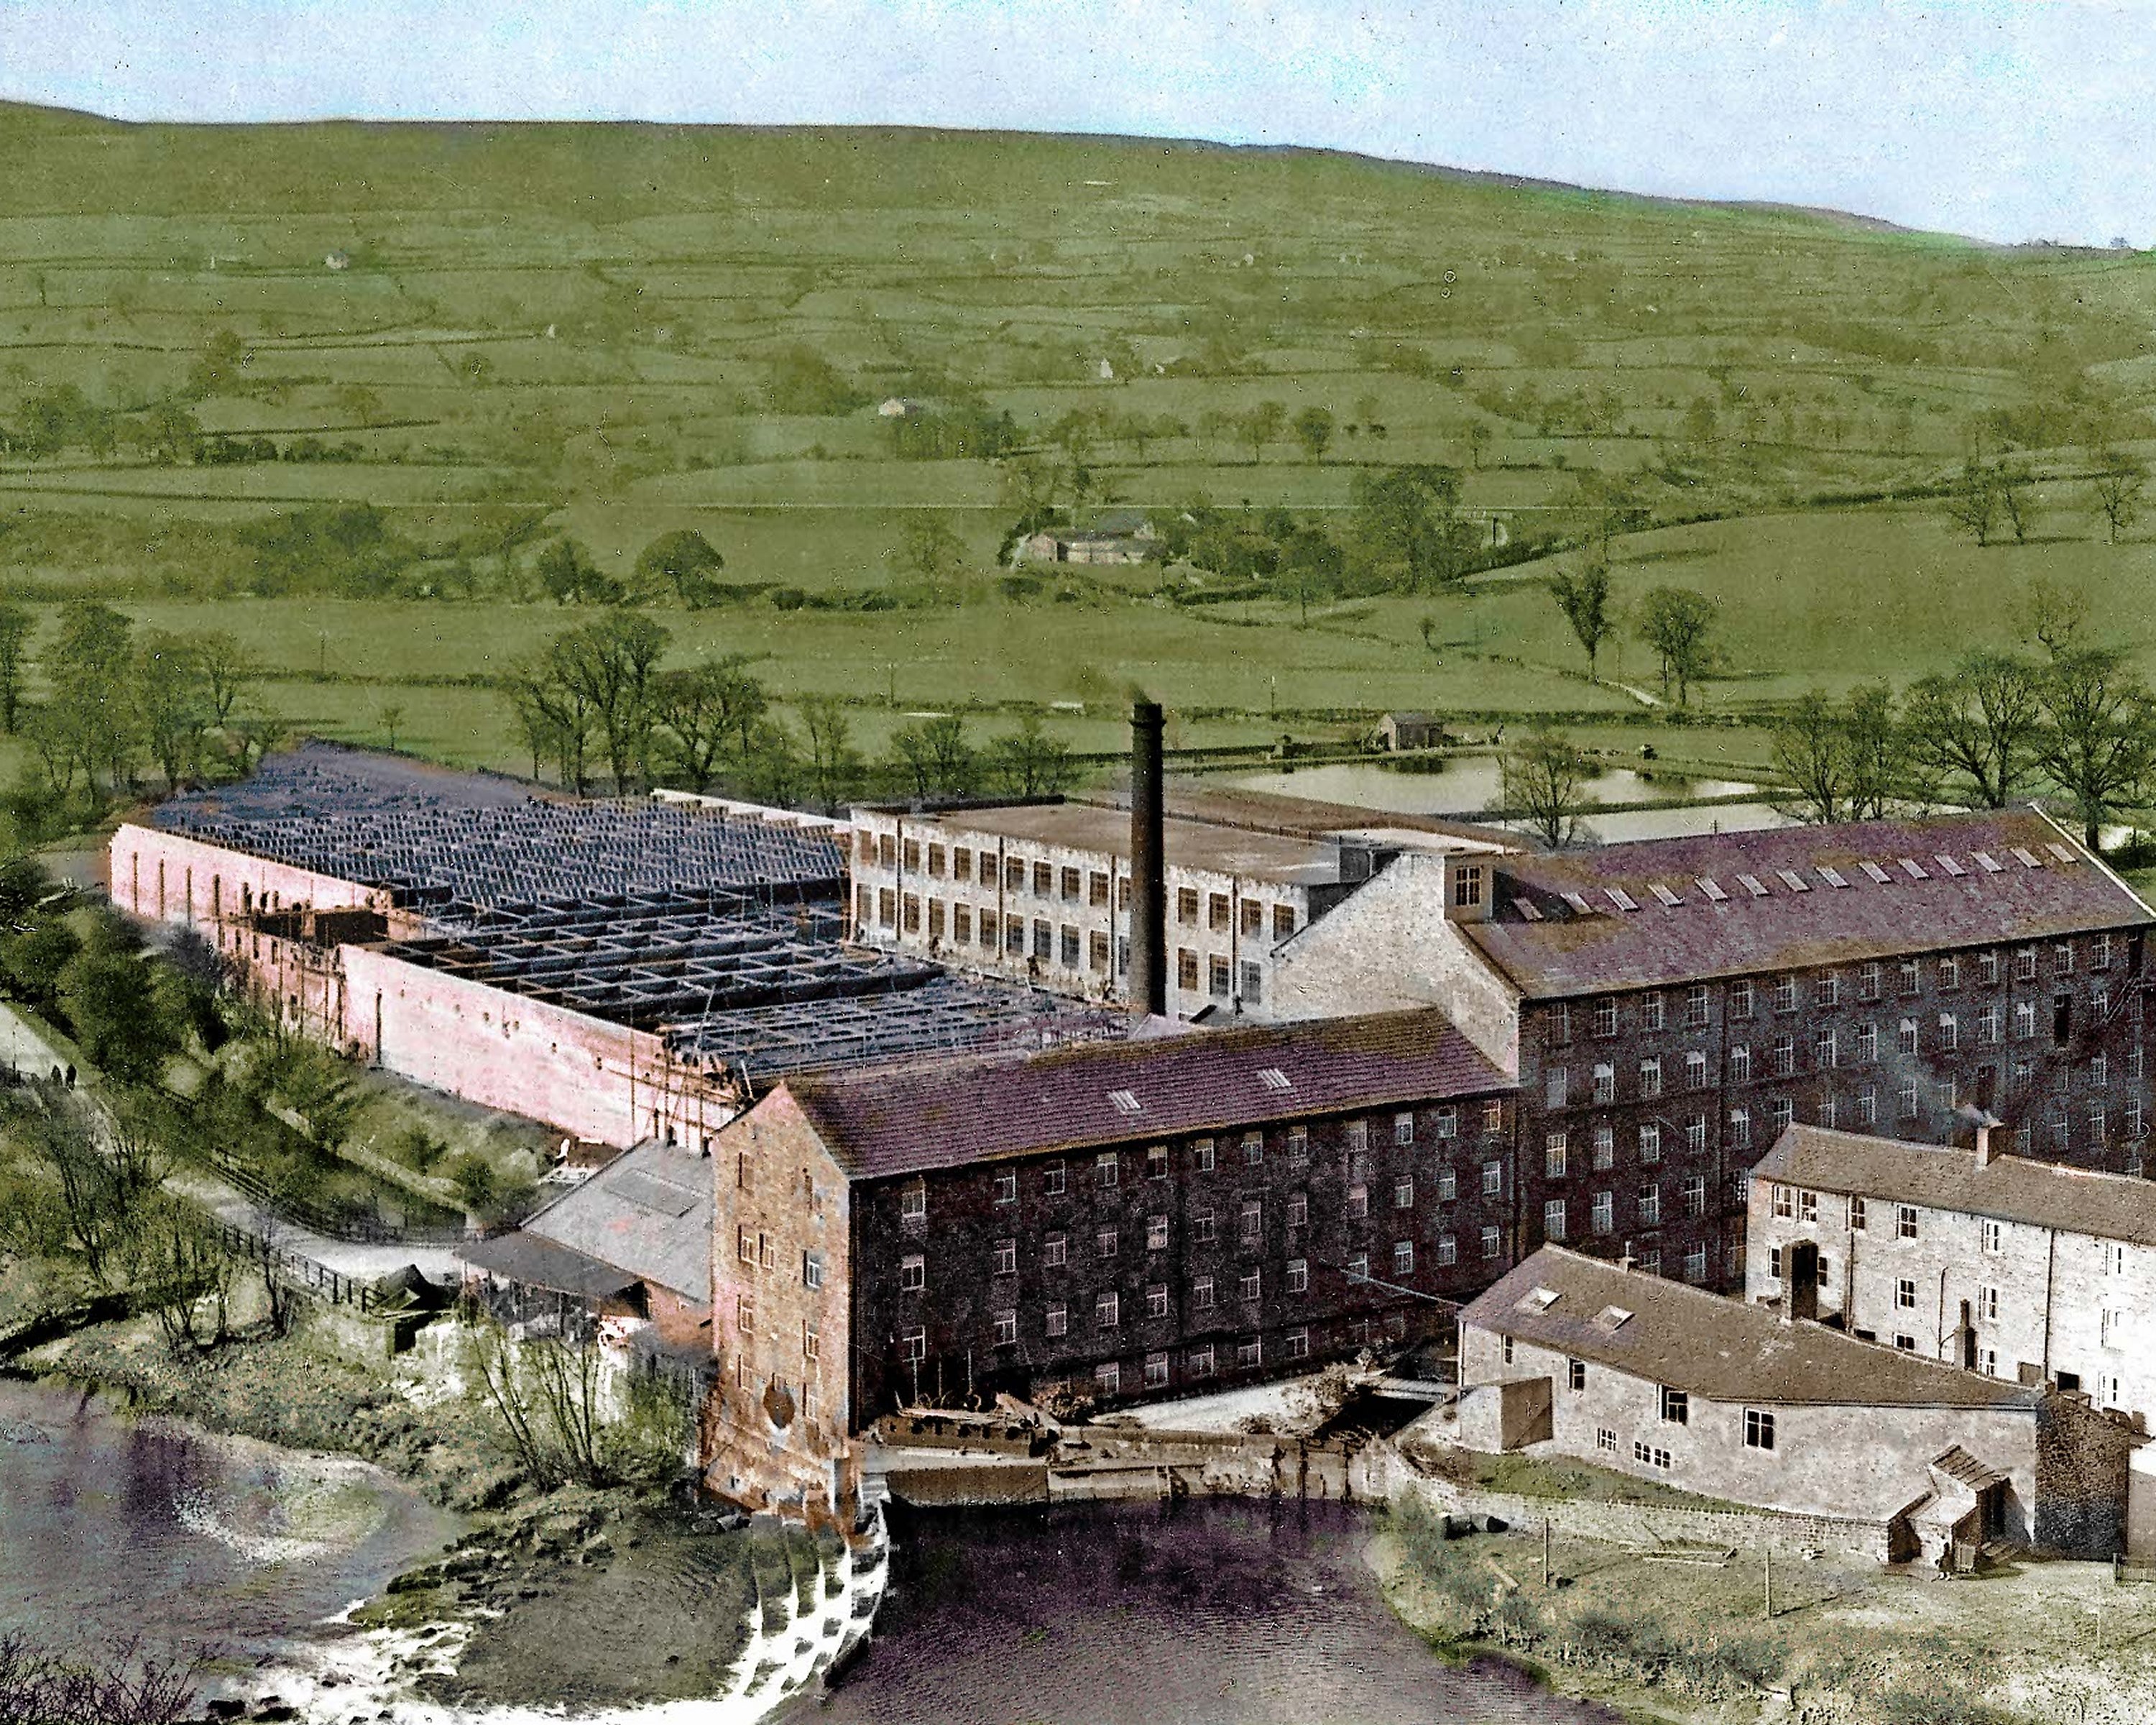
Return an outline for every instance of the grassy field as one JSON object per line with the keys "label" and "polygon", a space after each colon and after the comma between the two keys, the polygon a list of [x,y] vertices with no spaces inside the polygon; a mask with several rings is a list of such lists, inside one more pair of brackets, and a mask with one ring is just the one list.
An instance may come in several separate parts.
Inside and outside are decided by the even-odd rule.
{"label": "grassy field", "polygon": [[[1707,591],[1722,607],[1720,665],[1704,704],[1747,711],[1812,687],[1935,669],[1971,644],[2012,639],[2017,606],[2039,575],[2088,593],[2105,630],[2146,655],[2139,608],[2156,540],[2107,544],[2091,511],[2085,443],[2148,444],[2156,278],[2141,254],[1989,248],[1815,216],[1538,189],[1320,153],[891,131],[480,126],[142,128],[0,106],[0,428],[20,428],[67,385],[129,429],[162,401],[185,401],[206,432],[348,445],[349,460],[160,464],[123,435],[111,452],[0,453],[0,582],[38,603],[93,592],[152,623],[233,629],[275,667],[275,700],[295,726],[381,740],[383,706],[403,709],[398,742],[448,759],[516,764],[489,675],[573,618],[535,599],[530,560],[549,534],[572,532],[616,574],[660,531],[694,526],[719,547],[744,597],[702,614],[665,614],[679,655],[750,653],[782,697],[848,696],[871,744],[911,711],[1039,704],[1078,748],[1114,747],[1113,707],[1132,685],[1159,695],[1204,742],[1344,734],[1392,706],[1483,716],[1637,714],[1640,696],[1594,685],[1542,583],[1568,552],[1477,577],[1470,593],[1324,604],[1163,603],[1188,572],[1056,569],[1030,598],[998,593],[993,557],[1015,511],[998,462],[898,459],[876,403],[896,394],[1009,413],[1025,449],[1086,465],[1107,498],[1154,511],[1282,506],[1340,524],[1359,470],[1418,461],[1463,468],[1465,506],[1522,535],[1578,532],[1582,474],[1625,475],[1657,521],[1612,547],[1619,600],[1666,582]],[[261,598],[247,527],[311,503],[377,505],[423,557],[403,598]],[[2005,438],[2025,445],[2044,508],[2028,544],[1977,548],[1918,492]],[[1254,451],[1219,422],[1265,401],[1332,412],[1338,429],[1320,454],[1285,436]],[[926,513],[954,530],[965,556],[927,600],[900,564],[907,526]],[[1625,643],[1602,669],[1651,696],[1644,649]],[[779,609],[773,588],[899,609]],[[1082,450],[1052,439],[1074,411],[1101,421]],[[472,548],[521,521],[531,529],[505,557]],[[201,369],[220,338],[242,357],[213,377]]]}

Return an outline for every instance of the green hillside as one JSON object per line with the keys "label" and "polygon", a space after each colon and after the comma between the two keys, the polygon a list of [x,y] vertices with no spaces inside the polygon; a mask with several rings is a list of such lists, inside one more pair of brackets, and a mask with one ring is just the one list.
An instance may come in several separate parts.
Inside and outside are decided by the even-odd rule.
{"label": "green hillside", "polygon": [[[2111,631],[2137,647],[2148,547],[2132,529],[2114,546],[2092,510],[2092,461],[2156,435],[2151,261],[2137,253],[2001,249],[1816,213],[1652,202],[1330,155],[1122,140],[902,131],[562,126],[141,126],[0,106],[0,581],[37,603],[94,593],[147,617],[211,618],[259,642],[289,718],[362,736],[384,699],[403,702],[410,745],[511,764],[519,754],[483,680],[567,620],[533,573],[541,546],[567,531],[617,578],[659,532],[693,526],[726,557],[724,603],[663,617],[683,649],[753,651],[781,696],[826,691],[874,710],[1106,700],[1138,679],[1230,737],[1342,732],[1344,711],[1410,704],[1488,714],[1637,710],[1635,696],[1595,686],[1539,581],[1598,529],[1614,485],[1627,511],[1609,554],[1620,602],[1665,583],[1709,593],[1723,614],[1707,706],[1751,711],[1810,685],[1943,665],[1970,642],[2011,639],[2023,590],[2038,573],[2092,594]],[[1027,455],[1165,520],[1203,503],[1250,524],[1272,505],[1347,539],[1357,474],[1419,462],[1460,469],[1466,515],[1512,548],[1460,587],[1405,593],[1349,575],[1313,593],[1201,569],[1070,570],[1014,584],[995,569]],[[1970,453],[2026,462],[2041,509],[2024,542],[1977,547],[1932,499]],[[261,530],[308,507],[375,505],[387,550],[358,578],[267,557]],[[1004,459],[906,459],[876,404],[896,395],[1004,431]],[[1332,416],[1320,449],[1284,429],[1253,448],[1238,424],[1265,402]],[[923,520],[952,528],[963,553],[910,568]],[[460,692],[446,693],[428,641],[447,641]]]}

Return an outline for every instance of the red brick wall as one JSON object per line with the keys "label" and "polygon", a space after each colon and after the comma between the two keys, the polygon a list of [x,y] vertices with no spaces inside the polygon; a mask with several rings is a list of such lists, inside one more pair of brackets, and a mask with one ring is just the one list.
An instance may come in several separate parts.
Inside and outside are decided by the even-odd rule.
{"label": "red brick wall", "polygon": [[235,918],[247,908],[285,908],[297,905],[388,908],[387,894],[346,881],[146,827],[122,823],[109,843],[110,886],[115,903],[141,916],[174,922],[207,922],[215,916]]}
{"label": "red brick wall", "polygon": [[661,1338],[671,1346],[710,1348],[712,1343],[711,1313],[707,1304],[690,1300],[670,1290],[646,1283],[651,1322]]}
{"label": "red brick wall", "polygon": [[346,981],[346,1036],[388,1070],[478,1102],[544,1121],[572,1134],[625,1147],[672,1128],[679,1142],[697,1145],[734,1112],[725,1096],[667,1062],[657,1037],[434,970],[369,948],[341,947]]}

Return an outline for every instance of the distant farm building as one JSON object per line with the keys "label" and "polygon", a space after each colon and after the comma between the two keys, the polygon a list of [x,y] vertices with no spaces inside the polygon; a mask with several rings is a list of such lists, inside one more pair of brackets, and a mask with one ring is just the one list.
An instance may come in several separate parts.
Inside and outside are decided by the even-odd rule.
{"label": "distant farm building", "polygon": [[1137,513],[1124,512],[1097,517],[1083,526],[1050,528],[1030,536],[1023,544],[1024,557],[1028,562],[1099,565],[1137,565],[1157,559],[1163,552],[1157,531],[1150,518]]}
{"label": "distant farm building", "polygon": [[1416,711],[1384,713],[1376,729],[1383,747],[1393,752],[1442,746],[1447,740],[1442,724],[1430,713]]}
{"label": "distant farm building", "polygon": [[348,270],[352,261],[349,254],[341,250],[334,250],[326,254],[324,260],[325,267],[333,271],[343,271]]}
{"label": "distant farm building", "polygon": [[926,411],[925,404],[916,399],[901,397],[892,397],[883,401],[878,407],[879,416],[885,418],[898,419],[918,418]]}

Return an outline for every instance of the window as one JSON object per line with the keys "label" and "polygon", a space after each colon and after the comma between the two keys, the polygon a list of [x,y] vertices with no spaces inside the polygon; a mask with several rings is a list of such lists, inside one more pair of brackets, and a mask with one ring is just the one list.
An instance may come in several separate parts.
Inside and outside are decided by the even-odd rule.
{"label": "window", "polygon": [[1441,1266],[1454,1266],[1457,1261],[1457,1243],[1455,1235],[1446,1234],[1440,1236],[1437,1244],[1437,1263]]}
{"label": "window", "polygon": [[1050,1338],[1060,1338],[1067,1334],[1068,1316],[1067,1307],[1060,1303],[1047,1307],[1045,1314],[1045,1334]]}
{"label": "window", "polygon": [[1240,1204],[1239,1220],[1239,1237],[1243,1243],[1250,1244],[1260,1241],[1263,1236],[1262,1204],[1257,1200],[1245,1200]]}
{"label": "window", "polygon": [[1178,949],[1177,956],[1177,987],[1185,993],[1196,993],[1199,985],[1198,956],[1192,949]]}
{"label": "window", "polygon": [[927,1197],[925,1183],[918,1178],[910,1182],[901,1190],[901,1218],[902,1225],[910,1230],[917,1230],[925,1224],[927,1212]]}
{"label": "window", "polygon": [[1225,999],[1232,994],[1232,972],[1229,960],[1225,957],[1215,954],[1209,957],[1208,968],[1209,993],[1213,998]]}
{"label": "window", "polygon": [[1730,993],[1730,1010],[1732,1016],[1742,1019],[1748,1019],[1753,1015],[1755,1009],[1755,990],[1753,983],[1749,979],[1743,979],[1732,984]]}
{"label": "window", "polygon": [[1578,1358],[1568,1358],[1567,1363],[1567,1378],[1568,1389],[1575,1393],[1583,1391],[1586,1386],[1587,1368],[1584,1362]]}
{"label": "window", "polygon": [[2038,956],[2036,948],[2032,945],[2018,950],[2015,956],[2015,978],[2020,981],[2034,981],[2038,975]]}
{"label": "window", "polygon": [[1775,1036],[1771,1049],[1772,1070],[1774,1076],[1782,1077],[1793,1076],[1794,1070],[1794,1036],[1784,1034]]}
{"label": "window", "polygon": [[1892,1344],[1897,1350],[1914,1353],[1916,1348],[1915,1337],[1904,1333],[1896,1333],[1892,1339]]}
{"label": "window", "polygon": [[1876,961],[1866,961],[1859,968],[1857,993],[1860,1000],[1872,1001],[1880,998],[1881,988],[1881,965]]}
{"label": "window", "polygon": [[1740,1151],[1748,1149],[1752,1141],[1750,1110],[1740,1107],[1732,1110],[1729,1117],[1729,1143],[1732,1149]]}
{"label": "window", "polygon": [[1704,1282],[1707,1273],[1707,1249],[1704,1244],[1696,1244],[1687,1250],[1685,1260],[1685,1278],[1687,1282],[1696,1285]]}
{"label": "window", "polygon": [[[1484,1102],[1482,1114],[1482,1130],[1486,1134],[1495,1134],[1504,1130],[1504,1104],[1501,1099],[1493,1098]],[[2130,1075],[2136,1077],[2139,1076],[2138,1070]]]}
{"label": "window", "polygon": [[1694,1175],[1686,1178],[1684,1183],[1683,1194],[1686,1213],[1688,1217],[1695,1219],[1705,1217],[1707,1206],[1707,1183],[1704,1176]]}
{"label": "window", "polygon": [[1562,1198],[1546,1200],[1543,1211],[1543,1234],[1546,1240],[1561,1242],[1566,1239],[1566,1203]]}
{"label": "window", "polygon": [[1042,1190],[1045,1196],[1056,1196],[1063,1194],[1066,1189],[1066,1172],[1065,1164],[1060,1161],[1045,1164],[1042,1171]]}
{"label": "window", "polygon": [[737,1251],[738,1261],[753,1266],[758,1260],[754,1234],[746,1224],[737,1224]]}
{"label": "window", "polygon": [[1111,1226],[1097,1229],[1096,1236],[1096,1255],[1097,1258],[1106,1259],[1116,1257],[1119,1245],[1119,1230]]}
{"label": "window", "polygon": [[1985,1322],[1994,1323],[1998,1322],[1999,1311],[1999,1291],[1996,1286],[1989,1285],[1979,1287],[1976,1305],[1976,1312],[1979,1320]]}
{"label": "window", "polygon": [[1897,1280],[1895,1303],[1897,1309],[1915,1310],[1917,1298],[1917,1285],[1912,1278],[1900,1278]]}
{"label": "window", "polygon": [[1657,1183],[1650,1183],[1640,1186],[1637,1200],[1637,1214],[1640,1224],[1644,1226],[1659,1225],[1661,1220],[1660,1188]]}
{"label": "window", "polygon": [[1593,1101],[1599,1105],[1607,1105],[1614,1102],[1616,1093],[1614,1065],[1604,1062],[1596,1064],[1593,1070]]}
{"label": "window", "polygon": [[1170,1316],[1168,1289],[1165,1284],[1152,1284],[1147,1288],[1147,1312],[1149,1319],[1163,1319]]}
{"label": "window", "polygon": [[1481,1191],[1486,1197],[1502,1197],[1504,1187],[1502,1163],[1495,1161],[1484,1163],[1481,1171]]}
{"label": "window", "polygon": [[1733,1085],[1749,1082],[1753,1075],[1753,1057],[1751,1047],[1745,1045],[1735,1045],[1728,1050],[1727,1057],[1729,1080]]}
{"label": "window", "polygon": [[1799,1189],[1797,1194],[1797,1217],[1800,1223],[1809,1225],[1816,1224],[1818,1212],[1818,1194],[1815,1191]]}
{"label": "window", "polygon": [[1660,1390],[1660,1404],[1661,1418],[1664,1422],[1679,1425],[1687,1425],[1689,1414],[1688,1392],[1664,1386]]}
{"label": "window", "polygon": [[1015,1309],[1002,1309],[994,1312],[994,1345],[999,1347],[1015,1346],[1019,1341],[1018,1315]]}
{"label": "window", "polygon": [[1840,1004],[1840,982],[1839,972],[1829,970],[1822,973],[1816,978],[1815,986],[1815,1004],[1820,1007],[1833,1007]]}
{"label": "window", "polygon": [[1264,1139],[1261,1132],[1250,1132],[1244,1136],[1241,1144],[1243,1161],[1246,1167],[1258,1167],[1262,1165],[1264,1152]]}
{"label": "window", "polygon": [[1597,1428],[1597,1445],[1599,1451],[1613,1455],[1617,1453],[1619,1442],[1618,1435],[1614,1430],[1608,1428]]}
{"label": "window", "polygon": [[1120,1363],[1116,1362],[1107,1362],[1095,1365],[1094,1374],[1096,1389],[1100,1393],[1109,1395],[1120,1394]]}
{"label": "window", "polygon": [[1209,1137],[1194,1140],[1191,1147],[1194,1170],[1198,1173],[1209,1173],[1214,1170],[1216,1152],[1215,1141]]}
{"label": "window", "polygon": [[1607,1122],[1596,1125],[1594,1130],[1592,1157],[1592,1166],[1597,1171],[1606,1171],[1614,1165],[1614,1129]]}
{"label": "window", "polygon": [[1921,985],[1919,963],[1914,959],[1907,959],[1901,962],[1897,968],[1898,986],[1900,993],[1904,996],[1912,996],[1919,992]]}
{"label": "window", "polygon": [[921,898],[916,895],[909,893],[903,896],[902,901],[903,916],[902,926],[906,933],[918,933],[921,927]]}
{"label": "window", "polygon": [[1940,1013],[1938,1019],[1938,1047],[1941,1051],[1952,1053],[1958,1047],[1958,1027],[1956,1015],[1950,1013]]}
{"label": "window", "polygon": [[1897,1207],[1897,1238],[1902,1240],[1914,1240],[1917,1238],[1917,1209],[1912,1205],[1902,1204]]}
{"label": "window", "polygon": [[1147,1246],[1148,1251],[1165,1250],[1169,1244],[1169,1219],[1165,1214],[1149,1216],[1147,1222]]}
{"label": "window", "polygon": [[1657,1055],[1641,1060],[1639,1068],[1640,1096],[1645,1099],[1659,1098],[1662,1091],[1662,1074],[1661,1061]]}
{"label": "window", "polygon": [[1096,1155],[1095,1168],[1095,1183],[1097,1189],[1112,1189],[1119,1184],[1120,1158],[1116,1152],[1106,1151]]}
{"label": "window", "polygon": [[1308,1219],[1308,1198],[1306,1193],[1298,1191],[1290,1194],[1287,1200],[1286,1226],[1291,1230],[1306,1226]]}
{"label": "window", "polygon": [[1191,1304],[1194,1310],[1204,1311],[1212,1309],[1214,1304],[1214,1278],[1209,1275],[1195,1278],[1193,1282]]}
{"label": "window", "polygon": [[927,872],[932,878],[942,879],[946,873],[947,850],[942,844],[931,843],[927,848]]}
{"label": "window", "polygon": [[1393,1272],[1395,1276],[1403,1277],[1413,1275],[1414,1266],[1414,1248],[1412,1241],[1402,1240],[1395,1243],[1393,1250]]}
{"label": "window", "polygon": [[1302,1259],[1288,1260],[1286,1268],[1286,1291],[1291,1294],[1300,1294],[1308,1291],[1308,1260]]}
{"label": "window", "polygon": [[1787,1129],[1792,1122],[1794,1106],[1788,1097],[1774,1099],[1770,1105],[1768,1112],[1770,1126],[1777,1135]]}
{"label": "window", "polygon": [[1794,1012],[1798,1006],[1798,983],[1794,974],[1785,974],[1777,978],[1774,984],[1773,1005],[1775,1012]]}
{"label": "window", "polygon": [[1545,1076],[1545,1106],[1553,1109],[1567,1106],[1568,1075],[1565,1068],[1559,1066],[1549,1069]]}
{"label": "window", "polygon": [[1190,1237],[1194,1244],[1210,1245],[1217,1241],[1217,1218],[1211,1209],[1191,1212],[1189,1218]]}
{"label": "window", "polygon": [[971,906],[960,902],[952,907],[952,937],[955,944],[963,945],[969,944],[973,937]]}
{"label": "window", "polygon": [[1481,1256],[1485,1260],[1498,1259],[1502,1252],[1502,1230],[1495,1225],[1486,1225],[1480,1231],[1480,1249]]}
{"label": "window", "polygon": [[1836,1033],[1831,1026],[1821,1026],[1815,1030],[1814,1070],[1832,1070],[1838,1065],[1838,1048]]}
{"label": "window", "polygon": [[1286,1332],[1284,1337],[1285,1356],[1291,1359],[1303,1359],[1308,1357],[1311,1349],[1308,1328],[1298,1327]]}
{"label": "window", "polygon": [[1017,1199],[1017,1174],[1015,1170],[1005,1169],[998,1172],[993,1178],[993,1201],[998,1204],[1014,1204]]}
{"label": "window", "polygon": [[2028,1001],[2015,1002],[2014,1008],[2014,1035],[2016,1040],[2027,1040],[2035,1036],[2036,1018],[2035,1003]]}
{"label": "window", "polygon": [[1231,915],[1230,900],[1226,893],[1213,892],[1208,896],[1208,927],[1214,932],[1226,932],[1230,928]]}
{"label": "window", "polygon": [[1237,1348],[1239,1368],[1255,1369],[1262,1364],[1262,1350],[1261,1339],[1254,1337],[1238,1341]]}
{"label": "window", "polygon": [[1097,1293],[1096,1300],[1096,1326],[1097,1329],[1115,1329],[1120,1325],[1120,1296],[1116,1291]]}
{"label": "window", "polygon": [[1051,1268],[1062,1267],[1067,1261],[1067,1237],[1060,1233],[1053,1233],[1045,1235],[1042,1245],[1042,1260],[1045,1266]]}
{"label": "window", "polygon": [[1309,1158],[1309,1145],[1307,1127],[1301,1126],[1292,1126],[1286,1130],[1286,1150],[1289,1161],[1293,1164],[1306,1164]]}
{"label": "window", "polygon": [[2104,1250],[2105,1266],[2107,1274],[2113,1276],[2124,1276],[2127,1267],[2126,1248],[2122,1243],[2107,1243]]}
{"label": "window", "polygon": [[1772,1452],[1775,1448],[1775,1416],[1772,1412],[1748,1409],[1745,1412],[1745,1444],[1748,1448]]}
{"label": "window", "polygon": [[1897,1052],[1905,1056],[1917,1055],[1918,1050],[1918,1023],[1914,1018],[1904,1018],[1899,1021],[1897,1034]]}
{"label": "window", "polygon": [[901,1291],[914,1292],[922,1291],[925,1287],[925,1260],[921,1254],[905,1255],[901,1261],[900,1286]]}
{"label": "window", "polygon": [[1660,1031],[1665,1028],[1665,997],[1659,992],[1651,992],[1644,996],[1641,1002],[1642,1029],[1650,1031]]}
{"label": "window", "polygon": [[1707,1122],[1705,1115],[1695,1115],[1686,1122],[1685,1131],[1687,1152],[1692,1154],[1703,1154],[1707,1149]]}
{"label": "window", "polygon": [[1111,953],[1109,937],[1105,932],[1093,931],[1088,935],[1087,947],[1088,967],[1094,973],[1105,974],[1110,970]]}
{"label": "window", "polygon": [[1368,1253],[1358,1252],[1349,1256],[1346,1264],[1346,1273],[1350,1284],[1362,1284],[1370,1281]]}
{"label": "window", "polygon": [[1688,1029],[1705,1028],[1709,1023],[1709,991],[1705,985],[1694,985],[1687,989],[1682,1023]]}
{"label": "window", "polygon": [[1614,997],[1603,997],[1595,1002],[1593,1010],[1594,1034],[1598,1037],[1606,1038],[1616,1036],[1618,1031],[1618,1003]]}
{"label": "window", "polygon": [[1605,1236],[1614,1232],[1614,1194],[1605,1190],[1594,1194],[1591,1209],[1591,1230],[1597,1236]]}
{"label": "window", "polygon": [[1899,1117],[1904,1121],[1917,1119],[1919,1112],[1918,1090],[1917,1081],[1914,1078],[1902,1081],[1897,1089],[1897,1104]]}
{"label": "window", "polygon": [[993,1249],[994,1274],[1000,1276],[1014,1275],[1017,1271],[1017,1241],[1012,1238],[997,1240]]}
{"label": "window", "polygon": [[1709,1086],[1707,1055],[1702,1050],[1691,1050],[1685,1055],[1686,1089],[1695,1091],[1704,1090]]}
{"label": "window", "polygon": [[1958,988],[1959,983],[1959,959],[1949,955],[1938,960],[1938,986],[1943,991]]}
{"label": "window", "polygon": [[1556,1179],[1563,1178],[1566,1173],[1567,1151],[1567,1135],[1563,1131],[1547,1133],[1545,1149],[1545,1174],[1548,1178]]}
{"label": "window", "polygon": [[1650,1122],[1638,1127],[1639,1158],[1643,1165],[1655,1165],[1660,1162],[1661,1152],[1661,1127],[1660,1123]]}
{"label": "window", "polygon": [[1866,1199],[1861,1196],[1851,1195],[1847,1201],[1847,1221],[1850,1230],[1853,1232],[1862,1232],[1866,1230],[1868,1213]]}
{"label": "window", "polygon": [[1412,1209],[1414,1199],[1414,1187],[1412,1177],[1404,1176],[1396,1179],[1394,1190],[1394,1207],[1399,1210]]}
{"label": "window", "polygon": [[756,1332],[756,1304],[752,1296],[742,1294],[737,1301],[737,1328],[741,1334],[751,1335]]}

